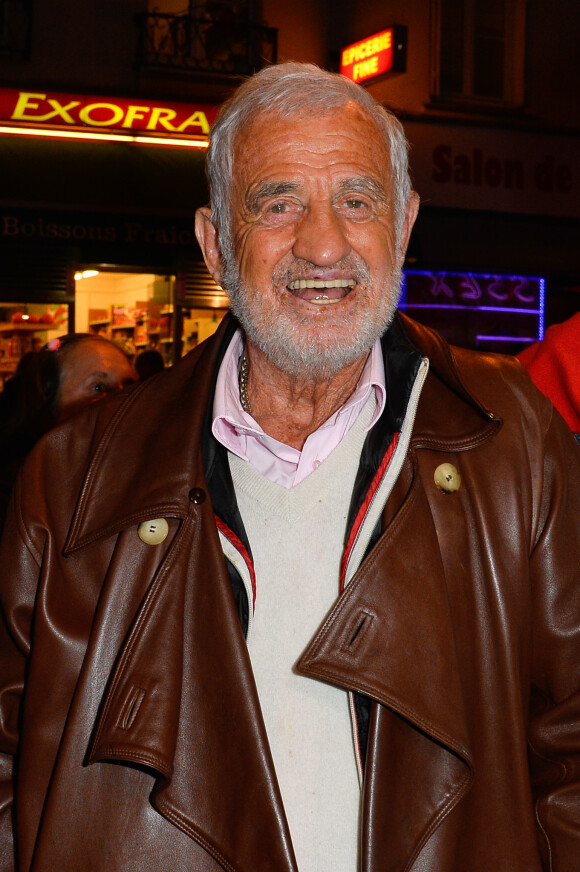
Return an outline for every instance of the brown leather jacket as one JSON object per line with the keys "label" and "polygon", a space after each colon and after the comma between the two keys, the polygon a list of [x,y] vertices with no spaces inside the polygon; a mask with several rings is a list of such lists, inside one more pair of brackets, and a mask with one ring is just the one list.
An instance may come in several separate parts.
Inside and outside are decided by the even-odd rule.
{"label": "brown leather jacket", "polygon": [[[208,435],[208,409],[222,346],[233,328],[226,321],[215,337],[159,378],[90,409],[78,419],[52,432],[32,454],[16,487],[3,542],[0,577],[4,621],[0,634],[0,749],[2,753],[2,869],[14,869],[11,833],[15,833],[17,870],[41,872],[290,872],[296,868],[252,677],[234,583],[221,548],[214,511],[219,503],[235,518],[235,506],[227,506],[228,482]],[[414,345],[431,359],[406,459],[383,512],[382,532],[298,664],[303,674],[342,686],[367,703],[360,865],[364,872],[579,872],[580,849],[580,454],[571,434],[517,362],[450,348],[433,334],[404,318],[391,329],[387,360],[390,425],[397,429],[393,403],[404,403],[404,373]],[[137,536],[140,522],[166,517],[170,535],[159,545],[146,544]],[[461,472],[461,488],[446,494],[434,484],[434,470],[447,461]],[[16,754],[14,810],[11,814],[11,766]],[[370,453],[370,475],[382,461]]]}

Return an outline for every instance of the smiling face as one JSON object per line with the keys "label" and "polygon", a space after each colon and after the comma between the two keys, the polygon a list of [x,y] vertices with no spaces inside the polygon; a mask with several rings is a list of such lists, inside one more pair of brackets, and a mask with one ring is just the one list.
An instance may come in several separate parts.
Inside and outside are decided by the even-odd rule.
{"label": "smiling face", "polygon": [[390,162],[387,147],[375,125],[359,106],[352,103],[318,116],[300,114],[284,119],[261,114],[246,128],[235,149],[232,218],[233,255],[221,262],[211,226],[205,221],[205,253],[208,264],[231,296],[232,308],[242,324],[250,343],[255,343],[283,372],[330,376],[366,354],[391,321],[400,294],[400,271],[408,238],[416,212],[416,200],[411,198],[399,241],[391,193]]}
{"label": "smiling face", "polygon": [[128,360],[121,350],[108,341],[86,339],[61,350],[62,358],[60,365],[60,381],[58,397],[58,416],[61,421],[78,410],[102,398],[112,392],[120,390],[136,380],[136,375]]}

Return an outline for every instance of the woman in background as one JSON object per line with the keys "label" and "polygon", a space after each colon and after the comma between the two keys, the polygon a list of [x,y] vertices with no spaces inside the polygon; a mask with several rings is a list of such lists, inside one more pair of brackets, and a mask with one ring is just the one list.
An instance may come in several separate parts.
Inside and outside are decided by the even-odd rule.
{"label": "woman in background", "polygon": [[122,389],[136,380],[136,375],[124,352],[106,338],[92,334],[72,333],[50,341],[41,351],[24,355],[13,378],[8,381],[0,397],[0,530],[3,523],[10,492],[20,466],[31,449],[44,433],[77,411],[111,393]]}

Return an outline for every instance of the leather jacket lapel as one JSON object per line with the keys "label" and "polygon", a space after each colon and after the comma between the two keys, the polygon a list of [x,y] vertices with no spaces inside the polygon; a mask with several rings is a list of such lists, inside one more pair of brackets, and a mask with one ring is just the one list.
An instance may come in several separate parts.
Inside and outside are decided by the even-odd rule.
{"label": "leather jacket lapel", "polygon": [[193,504],[167,557],[137,615],[105,694],[88,762],[111,761],[144,765],[158,774],[151,801],[160,813],[203,847],[223,868],[254,872],[256,856],[261,858],[263,867],[289,872],[296,867],[257,698],[247,652],[212,514]]}
{"label": "leather jacket lapel", "polygon": [[[416,479],[402,505],[370,554],[359,569],[296,666],[300,673],[364,694],[381,705],[373,708],[366,763],[363,850],[370,851],[362,868],[379,869],[402,869],[448,811],[461,799],[471,780],[472,757],[464,710],[445,576],[429,505],[420,480]],[[373,809],[380,794],[382,809],[389,808],[388,825],[373,823]],[[392,514],[392,501],[402,498],[394,492],[386,508]]]}
{"label": "leather jacket lapel", "polygon": [[416,482],[406,503],[389,530],[384,533],[368,558],[363,563],[299,661],[298,667],[303,674],[327,680],[360,692],[392,708],[467,759],[469,742],[462,715],[461,691],[444,575],[428,503],[423,494],[420,482]]}

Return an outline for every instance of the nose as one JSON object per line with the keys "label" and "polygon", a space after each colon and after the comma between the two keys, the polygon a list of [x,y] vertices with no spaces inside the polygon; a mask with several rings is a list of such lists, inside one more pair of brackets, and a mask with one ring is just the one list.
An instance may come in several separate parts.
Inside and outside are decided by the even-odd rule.
{"label": "nose", "polygon": [[330,203],[321,203],[317,202],[307,208],[297,226],[293,250],[295,257],[300,258],[318,266],[329,266],[336,263],[349,254],[351,247],[346,236],[340,219]]}

